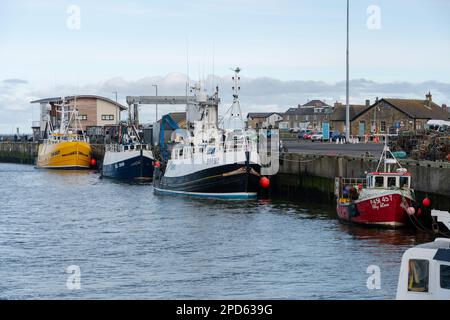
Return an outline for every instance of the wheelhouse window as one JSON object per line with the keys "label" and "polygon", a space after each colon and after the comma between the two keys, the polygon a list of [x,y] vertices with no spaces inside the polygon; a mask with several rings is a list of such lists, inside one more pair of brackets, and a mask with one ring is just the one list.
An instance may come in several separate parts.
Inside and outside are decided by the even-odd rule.
{"label": "wheelhouse window", "polygon": [[444,289],[450,289],[450,265],[440,265],[440,287]]}
{"label": "wheelhouse window", "polygon": [[400,177],[400,187],[403,188],[408,188],[410,187],[409,182],[409,177]]}
{"label": "wheelhouse window", "polygon": [[378,188],[383,188],[384,186],[384,178],[380,176],[376,176],[378,177],[375,177],[375,187]]}
{"label": "wheelhouse window", "polygon": [[385,132],[386,130],[386,123],[385,121],[381,121],[380,124],[380,130],[381,132]]}
{"label": "wheelhouse window", "polygon": [[387,185],[389,188],[393,188],[396,187],[396,179],[397,181],[396,177],[388,177],[387,180]]}
{"label": "wheelhouse window", "polygon": [[409,259],[408,283],[408,291],[413,292],[429,292],[429,261],[422,259]]}

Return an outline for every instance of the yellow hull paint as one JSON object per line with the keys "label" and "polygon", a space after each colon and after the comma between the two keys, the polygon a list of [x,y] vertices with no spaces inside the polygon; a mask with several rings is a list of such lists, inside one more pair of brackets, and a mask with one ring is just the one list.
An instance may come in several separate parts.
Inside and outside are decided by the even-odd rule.
{"label": "yellow hull paint", "polygon": [[91,148],[90,143],[78,141],[63,141],[56,143],[44,143],[39,146],[37,165],[38,168],[60,169],[86,169],[90,167],[91,155]]}

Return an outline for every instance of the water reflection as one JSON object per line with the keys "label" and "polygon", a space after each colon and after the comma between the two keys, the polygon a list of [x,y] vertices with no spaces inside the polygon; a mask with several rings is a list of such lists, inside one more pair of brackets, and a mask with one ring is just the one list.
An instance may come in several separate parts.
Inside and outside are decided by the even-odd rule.
{"label": "water reflection", "polygon": [[360,226],[340,223],[339,230],[350,235],[353,239],[362,241],[369,240],[382,245],[392,245],[413,246],[422,243],[433,241],[433,236],[429,234],[414,230],[415,229],[407,228],[394,230]]}

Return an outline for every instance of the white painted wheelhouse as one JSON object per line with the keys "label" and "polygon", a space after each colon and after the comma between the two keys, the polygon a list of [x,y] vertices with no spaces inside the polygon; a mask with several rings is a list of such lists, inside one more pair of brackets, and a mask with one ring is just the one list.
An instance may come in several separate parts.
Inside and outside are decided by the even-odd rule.
{"label": "white painted wheelhouse", "polygon": [[411,174],[402,170],[398,172],[374,172],[367,174],[367,179],[366,183],[368,188],[377,189],[411,189]]}
{"label": "white painted wheelhouse", "polygon": [[[182,176],[191,173],[219,166],[230,164],[245,164],[246,160],[246,152],[249,152],[249,160],[250,164],[260,164],[260,159],[257,150],[257,140],[256,135],[252,136],[245,133],[240,135],[238,139],[227,139],[227,141],[219,143],[201,143],[197,144],[181,143],[174,146],[171,153],[171,157],[168,162],[165,177],[171,177]],[[233,135],[226,135],[229,137]]]}
{"label": "white painted wheelhouse", "polygon": [[401,300],[450,300],[450,239],[438,238],[433,242],[419,245],[409,249],[403,254],[398,282],[396,299]]}

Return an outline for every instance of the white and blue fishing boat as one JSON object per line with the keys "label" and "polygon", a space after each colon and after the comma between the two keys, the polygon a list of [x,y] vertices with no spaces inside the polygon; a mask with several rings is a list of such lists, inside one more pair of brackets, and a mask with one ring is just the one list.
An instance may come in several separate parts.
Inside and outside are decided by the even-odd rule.
{"label": "white and blue fishing boat", "polygon": [[136,130],[132,127],[127,127],[125,134],[119,134],[119,143],[106,145],[101,174],[105,177],[120,179],[150,179],[153,177],[154,163],[154,158],[149,145],[142,143]]}
{"label": "white and blue fishing boat", "polygon": [[187,106],[188,123],[187,128],[187,134],[183,137],[174,137],[177,142],[172,148],[170,159],[164,160],[162,165],[155,168],[154,189],[156,193],[202,198],[229,199],[239,200],[256,198],[260,187],[260,179],[268,179],[261,177],[261,164],[257,148],[257,137],[255,131],[245,129],[240,109],[238,92],[240,88],[238,82],[240,69],[236,67],[233,79],[235,82],[233,98],[233,104],[228,111],[232,117],[237,117],[242,128],[236,128],[219,129],[218,124],[218,105],[219,101],[217,89],[213,96],[209,97],[198,87],[192,88],[197,91],[195,98],[196,102]]}

